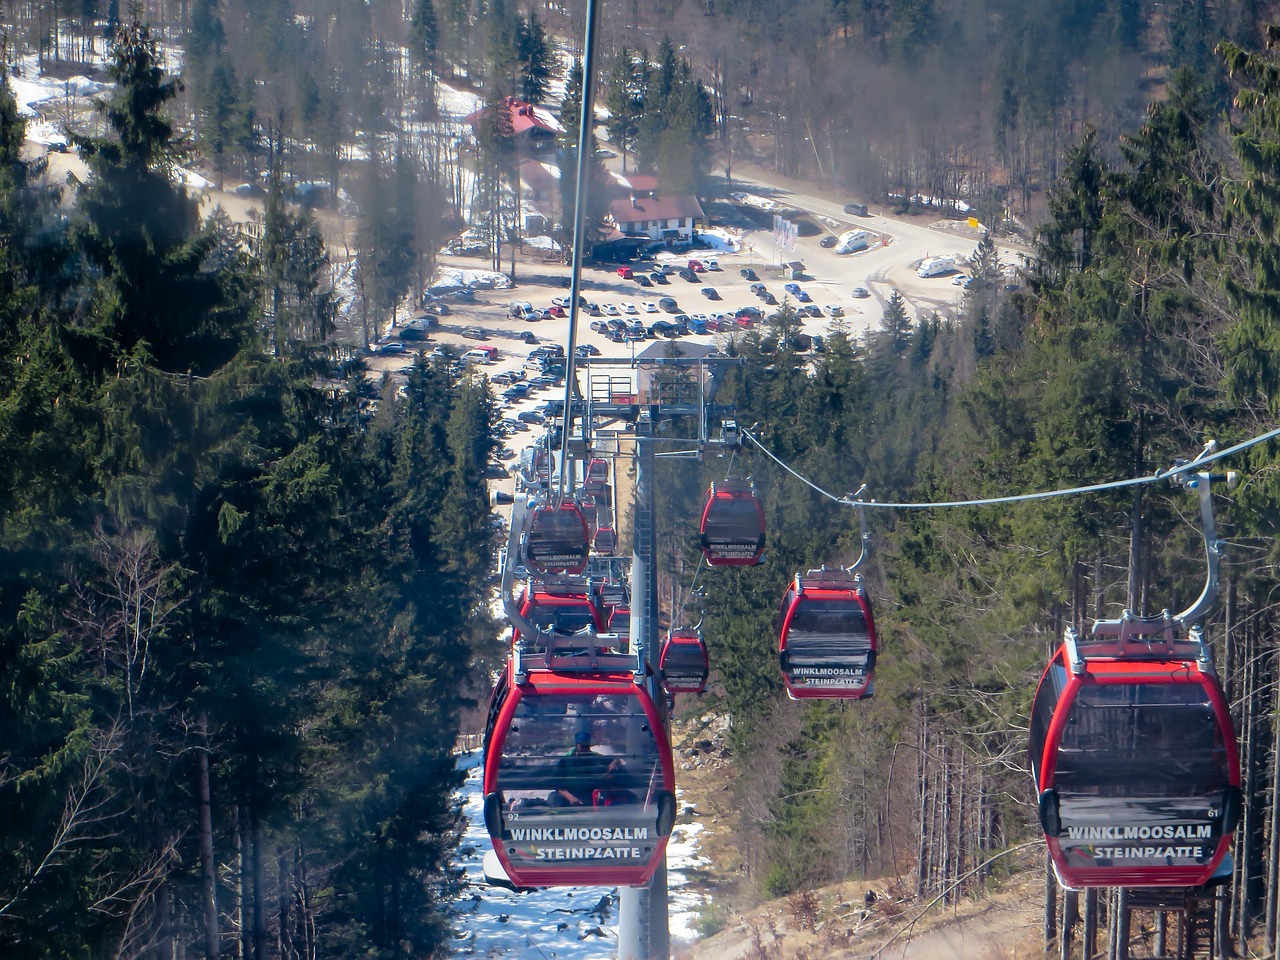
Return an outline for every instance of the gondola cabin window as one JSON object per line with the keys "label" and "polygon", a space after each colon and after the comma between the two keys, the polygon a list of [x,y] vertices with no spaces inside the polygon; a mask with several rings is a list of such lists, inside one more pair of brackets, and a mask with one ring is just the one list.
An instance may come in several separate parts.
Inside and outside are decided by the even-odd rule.
{"label": "gondola cabin window", "polygon": [[812,601],[802,597],[791,619],[788,637],[788,648],[793,656],[819,656],[829,653],[863,652],[871,649],[870,634],[862,608],[856,601]]}
{"label": "gondola cabin window", "polygon": [[1117,797],[1207,797],[1216,801],[1229,782],[1227,754],[1213,707],[1201,684],[1085,684],[1077,693],[1059,745],[1054,782],[1061,796],[1086,795]]}

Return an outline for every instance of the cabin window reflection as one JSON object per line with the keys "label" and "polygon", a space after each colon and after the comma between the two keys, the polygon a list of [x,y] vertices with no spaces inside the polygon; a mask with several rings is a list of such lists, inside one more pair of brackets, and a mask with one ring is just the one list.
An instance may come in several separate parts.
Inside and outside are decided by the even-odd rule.
{"label": "cabin window reflection", "polygon": [[755,499],[724,499],[715,501],[709,511],[706,524],[706,536],[714,542],[718,540],[747,540],[754,543],[760,535],[760,521]]}
{"label": "cabin window reflection", "polygon": [[633,803],[648,804],[656,791],[662,789],[662,776],[656,736],[637,698],[627,695],[593,694],[556,696],[539,695],[523,697],[514,712],[503,746],[498,785],[508,801],[522,808],[562,805],[557,798],[568,757],[590,755],[600,758],[600,783],[586,794],[597,793],[596,802]]}
{"label": "cabin window reflection", "polygon": [[858,641],[869,646],[870,636],[863,610],[856,601],[838,601],[802,599],[791,618],[788,637],[822,636],[839,637]]}
{"label": "cabin window reflection", "polygon": [[1118,797],[1206,797],[1218,794],[1228,785],[1227,756],[1212,704],[1202,686],[1187,683],[1148,685],[1090,685],[1082,688],[1073,702],[1058,751],[1054,782],[1059,792]]}

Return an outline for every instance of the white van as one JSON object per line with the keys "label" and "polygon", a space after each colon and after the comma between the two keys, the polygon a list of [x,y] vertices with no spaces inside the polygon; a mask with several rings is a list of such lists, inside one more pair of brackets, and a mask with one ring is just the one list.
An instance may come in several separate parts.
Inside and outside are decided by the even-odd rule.
{"label": "white van", "polygon": [[491,355],[489,351],[481,349],[472,349],[463,353],[460,359],[469,364],[487,364],[491,362]]}
{"label": "white van", "polygon": [[922,260],[917,271],[917,275],[922,278],[933,277],[952,272],[955,268],[955,257],[950,256],[927,258]]}
{"label": "white van", "polygon": [[518,300],[511,303],[509,311],[510,315],[515,318],[521,319],[535,310],[531,302]]}
{"label": "white van", "polygon": [[845,233],[840,236],[834,252],[838,254],[847,254],[859,251],[869,246],[869,235],[867,231],[859,230],[853,230]]}

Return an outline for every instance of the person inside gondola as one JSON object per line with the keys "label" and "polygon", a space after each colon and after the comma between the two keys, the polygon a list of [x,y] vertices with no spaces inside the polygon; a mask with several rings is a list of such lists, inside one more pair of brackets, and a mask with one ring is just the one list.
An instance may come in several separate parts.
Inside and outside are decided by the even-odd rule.
{"label": "person inside gondola", "polygon": [[573,806],[592,806],[601,802],[601,798],[608,798],[619,792],[611,789],[612,779],[622,768],[622,761],[596,752],[592,746],[592,735],[589,729],[584,728],[575,732],[573,750],[559,759],[556,766],[556,779],[557,787],[551,798],[553,804]]}

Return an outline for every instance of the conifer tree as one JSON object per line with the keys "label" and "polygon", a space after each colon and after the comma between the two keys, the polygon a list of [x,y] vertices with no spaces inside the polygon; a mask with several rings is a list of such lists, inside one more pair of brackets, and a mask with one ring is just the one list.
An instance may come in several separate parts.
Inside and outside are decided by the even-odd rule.
{"label": "conifer tree", "polygon": [[550,84],[556,73],[557,62],[545,29],[532,7],[526,17],[518,22],[516,33],[519,67],[519,96],[528,103],[541,103],[548,97]]}
{"label": "conifer tree", "polygon": [[102,353],[101,364],[114,366],[115,358],[140,353],[171,372],[204,371],[220,366],[236,352],[247,334],[248,314],[243,303],[231,302],[217,275],[204,271],[203,262],[216,240],[200,230],[197,201],[176,181],[175,165],[187,152],[161,111],[180,92],[177,80],[165,80],[157,61],[156,43],[147,27],[136,23],[122,29],[116,41],[111,72],[117,87],[112,99],[99,105],[113,136],[100,138],[76,136],[77,147],[95,175],[84,187],[73,237],[96,288],[89,327]]}
{"label": "conifer tree", "polygon": [[[577,140],[580,124],[582,85],[582,64],[576,58],[571,65],[560,115],[564,132],[560,138],[561,148],[556,155],[560,174],[558,182],[562,212],[560,238],[566,257],[570,256],[574,233],[577,172]],[[586,255],[605,231],[605,217],[608,211],[609,179],[601,159],[596,155],[597,142],[592,135],[589,146],[591,157],[588,163],[590,178],[586,193],[587,209],[585,223]]]}
{"label": "conifer tree", "polygon": [[648,80],[648,63],[646,54],[640,54],[622,45],[612,60],[605,81],[605,102],[609,112],[607,126],[610,141],[622,150],[623,168],[625,172],[628,153],[635,149],[635,139],[638,133],[640,119],[644,112],[645,90]]}

